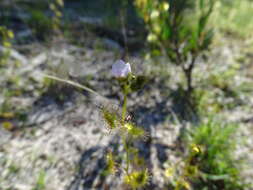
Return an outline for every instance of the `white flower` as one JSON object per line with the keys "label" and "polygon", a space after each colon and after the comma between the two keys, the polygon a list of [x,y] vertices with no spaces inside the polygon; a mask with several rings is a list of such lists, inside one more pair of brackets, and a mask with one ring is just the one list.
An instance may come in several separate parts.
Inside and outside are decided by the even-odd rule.
{"label": "white flower", "polygon": [[127,77],[128,74],[131,73],[131,67],[129,63],[125,63],[124,61],[120,60],[117,61],[117,62],[112,65],[112,75],[117,78],[122,78]]}

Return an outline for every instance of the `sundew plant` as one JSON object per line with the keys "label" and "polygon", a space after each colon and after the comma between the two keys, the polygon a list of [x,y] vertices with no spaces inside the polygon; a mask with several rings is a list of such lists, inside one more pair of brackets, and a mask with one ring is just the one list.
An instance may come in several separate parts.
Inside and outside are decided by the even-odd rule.
{"label": "sundew plant", "polygon": [[[120,110],[116,110],[111,107],[113,106],[104,106],[100,107],[103,119],[109,132],[115,131],[119,134],[121,138],[121,142],[124,149],[123,155],[115,155],[112,151],[108,151],[106,155],[106,160],[107,164],[102,174],[106,176],[110,174],[114,174],[118,173],[122,174],[123,178],[123,183],[127,185],[132,189],[137,189],[146,186],[148,183],[150,178],[150,174],[145,164],[144,158],[140,157],[138,149],[134,147],[134,141],[145,140],[149,137],[147,133],[143,128],[138,126],[133,122],[131,117],[128,113],[127,108],[128,95],[132,92],[136,91],[142,88],[146,81],[146,77],[142,75],[137,76],[133,74],[131,69],[131,65],[120,60],[112,65],[112,76],[118,83],[120,87],[123,97],[123,102]],[[86,90],[96,95],[101,96],[101,95],[89,88],[78,83],[72,81],[61,79],[53,76],[47,75],[43,75],[47,78],[67,83],[81,89]],[[117,158],[123,156],[123,162],[119,163],[117,162]]]}
{"label": "sundew plant", "polygon": [[131,121],[131,117],[127,113],[127,99],[128,94],[141,88],[145,81],[145,77],[141,76],[136,76],[131,72],[131,68],[130,64],[120,60],[115,63],[112,67],[112,74],[119,84],[123,95],[123,102],[122,109],[120,114],[115,113],[110,110],[104,109],[102,111],[104,120],[106,121],[107,125],[110,130],[119,130],[123,145],[125,154],[123,158],[124,161],[120,166],[115,162],[114,155],[110,152],[107,156],[108,167],[107,168],[111,173],[115,173],[116,164],[119,171],[123,172],[124,183],[128,184],[132,189],[136,189],[143,186],[147,185],[149,178],[149,173],[147,169],[144,164],[144,158],[140,158],[138,154],[138,150],[133,146],[133,142],[136,140],[142,139],[147,137],[146,132],[140,127],[135,124]]}
{"label": "sundew plant", "polygon": [[187,95],[191,96],[193,89],[193,78],[192,76],[196,61],[209,47],[211,43],[213,35],[213,29],[208,27],[208,21],[214,6],[214,0],[135,0],[135,5],[145,24],[148,31],[147,41],[148,41],[155,55],[166,55],[172,63],[180,67],[181,67],[186,79],[186,89]]}

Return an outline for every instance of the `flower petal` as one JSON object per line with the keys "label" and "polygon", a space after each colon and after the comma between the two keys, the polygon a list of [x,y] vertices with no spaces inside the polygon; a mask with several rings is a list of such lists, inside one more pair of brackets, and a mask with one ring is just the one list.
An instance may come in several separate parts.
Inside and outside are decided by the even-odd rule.
{"label": "flower petal", "polygon": [[125,63],[124,61],[120,60],[118,61],[114,64],[112,66],[112,75],[117,78],[121,77],[122,78],[127,76],[131,71],[131,67],[129,63]]}

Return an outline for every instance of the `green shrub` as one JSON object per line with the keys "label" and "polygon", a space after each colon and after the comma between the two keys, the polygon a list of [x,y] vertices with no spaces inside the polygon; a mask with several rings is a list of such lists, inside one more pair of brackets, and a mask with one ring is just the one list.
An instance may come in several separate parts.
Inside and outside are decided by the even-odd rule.
{"label": "green shrub", "polygon": [[208,27],[208,21],[214,6],[214,0],[199,0],[195,1],[191,0],[152,0],[135,0],[135,4],[147,27],[149,33],[147,39],[156,55],[158,54],[166,55],[172,63],[181,67],[186,79],[188,96],[193,91],[192,77],[193,70],[196,64],[196,59],[203,55],[204,51],[208,50],[209,46],[211,43],[213,35],[213,30]]}
{"label": "green shrub", "polygon": [[245,185],[240,177],[241,162],[235,158],[235,150],[238,140],[234,138],[237,131],[237,125],[233,124],[226,124],[219,122],[210,119],[207,123],[202,123],[194,128],[190,129],[187,140],[187,146],[188,150],[192,150],[192,145],[197,145],[199,148],[199,154],[191,158],[191,161],[187,163],[191,165],[198,169],[198,173],[197,177],[192,178],[191,181],[194,189],[223,190],[234,190],[245,189]]}

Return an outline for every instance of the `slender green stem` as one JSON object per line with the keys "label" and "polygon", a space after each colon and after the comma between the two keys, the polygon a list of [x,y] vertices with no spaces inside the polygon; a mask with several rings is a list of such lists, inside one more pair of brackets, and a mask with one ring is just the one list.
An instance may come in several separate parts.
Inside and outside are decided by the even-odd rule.
{"label": "slender green stem", "polygon": [[129,168],[130,164],[129,153],[129,148],[127,143],[127,139],[125,136],[124,141],[124,146],[126,153],[126,172],[128,176],[129,174]]}
{"label": "slender green stem", "polygon": [[128,94],[124,93],[124,100],[122,110],[122,121],[123,123],[126,117],[127,107],[127,95]]}
{"label": "slender green stem", "polygon": [[[129,151],[127,136],[124,136],[123,140],[124,146],[126,153],[126,172],[128,176],[129,174],[129,168],[130,162],[129,155]],[[123,126],[125,121],[127,110],[127,94],[128,93],[124,92],[124,97],[122,109],[122,120]]]}

